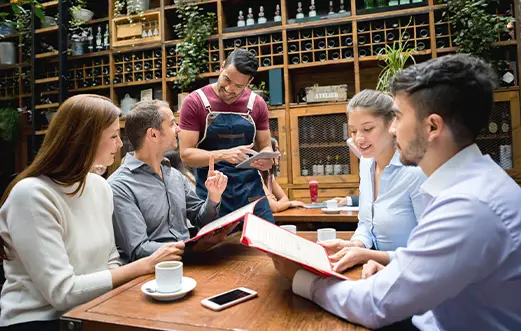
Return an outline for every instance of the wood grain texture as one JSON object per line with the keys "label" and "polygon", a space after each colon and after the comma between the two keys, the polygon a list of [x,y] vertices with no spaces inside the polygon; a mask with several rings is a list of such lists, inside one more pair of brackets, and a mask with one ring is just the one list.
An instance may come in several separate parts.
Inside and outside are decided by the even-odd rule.
{"label": "wood grain texture", "polygon": [[282,223],[295,223],[318,222],[329,222],[350,223],[354,223],[358,222],[358,212],[341,212],[338,214],[327,214],[322,211],[323,210],[317,209],[292,208],[279,213],[273,214],[275,220],[277,224]]}
{"label": "wood grain texture", "polygon": [[[347,322],[328,313],[312,302],[295,295],[291,292],[291,283],[277,273],[270,259],[259,251],[239,244],[239,234],[234,234],[221,244],[204,253],[194,254],[184,260],[184,275],[195,279],[198,283],[196,288],[184,298],[177,301],[163,303],[154,301],[143,294],[140,289],[143,283],[153,278],[151,274],[134,280],[94,300],[75,309],[64,315],[64,320],[71,319],[82,321],[84,331],[97,330],[190,330],[210,329],[215,330],[368,330],[362,327]],[[215,312],[201,306],[200,300],[240,286],[248,287],[258,292],[258,297],[220,312]],[[350,269],[346,275],[354,279],[359,279],[361,267]],[[298,232],[304,237],[311,240],[316,240],[316,232]],[[352,232],[338,232],[336,236],[346,239],[351,238]]]}

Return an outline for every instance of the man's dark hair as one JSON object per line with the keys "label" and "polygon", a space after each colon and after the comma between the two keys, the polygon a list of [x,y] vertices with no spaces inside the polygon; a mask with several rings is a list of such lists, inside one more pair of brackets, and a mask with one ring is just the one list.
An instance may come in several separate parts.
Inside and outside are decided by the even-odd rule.
{"label": "man's dark hair", "polygon": [[225,68],[230,65],[233,64],[236,69],[242,74],[251,76],[252,78],[256,75],[258,67],[258,61],[255,55],[244,49],[239,48],[230,53],[226,59],[224,66]]}
{"label": "man's dark hair", "polygon": [[403,93],[407,95],[409,100],[416,111],[417,120],[421,120],[432,114],[437,114],[441,116],[453,133],[456,144],[463,146],[473,143],[481,130],[487,123],[493,107],[493,92],[496,80],[496,75],[489,65],[482,60],[472,56],[463,54],[445,56],[430,60],[420,64],[414,65],[398,73],[390,85],[392,95]]}
{"label": "man's dark hair", "polygon": [[170,109],[169,105],[167,102],[159,100],[148,100],[136,103],[131,109],[130,112],[125,115],[125,132],[132,146],[137,150],[141,148],[148,129],[153,128],[161,131],[161,125],[164,119],[163,113],[159,111],[160,108],[165,107]]}

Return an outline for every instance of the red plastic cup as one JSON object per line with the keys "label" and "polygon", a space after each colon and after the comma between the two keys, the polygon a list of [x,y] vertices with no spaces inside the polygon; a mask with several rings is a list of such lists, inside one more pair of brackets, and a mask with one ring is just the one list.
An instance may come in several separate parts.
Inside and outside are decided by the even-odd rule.
{"label": "red plastic cup", "polygon": [[313,180],[309,182],[309,186],[311,202],[313,203],[317,203],[318,201],[318,186],[319,182],[314,180]]}

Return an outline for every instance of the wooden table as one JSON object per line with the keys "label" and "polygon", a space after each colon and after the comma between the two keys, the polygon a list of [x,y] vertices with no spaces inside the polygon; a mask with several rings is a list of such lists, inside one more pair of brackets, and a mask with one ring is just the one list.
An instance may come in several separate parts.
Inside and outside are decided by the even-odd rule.
{"label": "wooden table", "polygon": [[273,214],[276,223],[279,224],[291,224],[307,222],[329,222],[352,223],[358,223],[358,211],[353,211],[349,212],[347,211],[343,211],[338,214],[327,214],[319,209],[294,208],[290,208],[282,212]]}
{"label": "wooden table", "polygon": [[[351,324],[323,310],[317,305],[292,293],[291,283],[276,272],[270,259],[258,250],[238,244],[239,234],[234,234],[224,242],[205,253],[200,253],[184,261],[184,275],[195,279],[198,283],[195,289],[184,298],[174,302],[157,302],[145,296],[140,289],[143,283],[153,278],[153,275],[143,276],[69,312],[62,317],[61,330],[79,331],[104,330],[190,330],[212,329],[217,330],[341,330],[368,330],[363,327]],[[200,300],[240,286],[248,287],[258,292],[258,297],[219,312],[212,311],[201,306]],[[361,267],[349,271],[347,275],[354,279],[359,279]],[[299,232],[303,237],[316,241],[316,232]],[[337,232],[337,237],[347,239],[351,237],[352,232]]]}

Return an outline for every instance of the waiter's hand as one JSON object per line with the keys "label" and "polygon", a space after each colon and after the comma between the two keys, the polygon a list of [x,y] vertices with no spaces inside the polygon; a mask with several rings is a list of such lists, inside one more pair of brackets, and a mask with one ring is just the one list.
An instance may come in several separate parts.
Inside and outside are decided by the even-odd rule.
{"label": "waiter's hand", "polygon": [[222,194],[226,188],[228,179],[227,176],[220,172],[214,170],[214,155],[210,155],[209,168],[207,179],[205,185],[208,191],[208,198],[215,203],[220,203]]}
{"label": "waiter's hand", "polygon": [[251,149],[253,147],[253,143],[249,145],[237,146],[237,147],[226,150],[223,151],[223,157],[222,155],[223,160],[228,162],[232,164],[238,164],[247,159],[250,157],[248,154],[253,155],[257,154],[257,152]]}
{"label": "waiter's hand", "polygon": [[251,163],[251,167],[255,168],[262,171],[266,171],[271,169],[274,163],[273,159],[260,159],[256,160]]}

